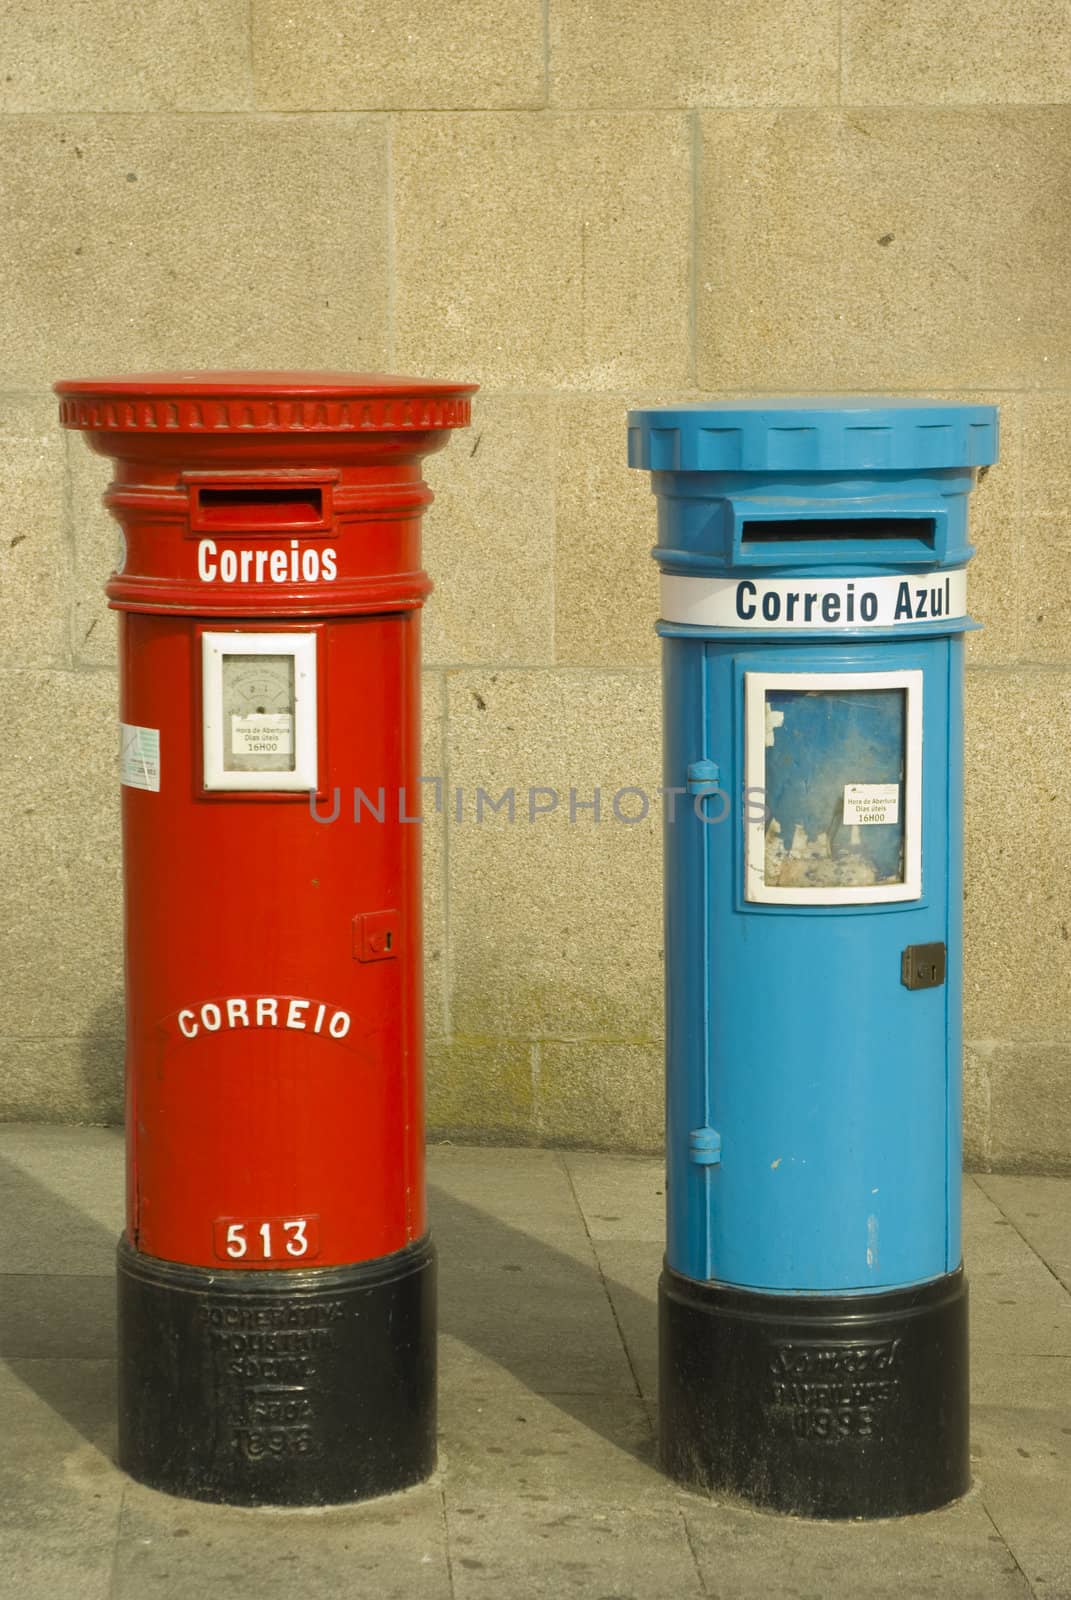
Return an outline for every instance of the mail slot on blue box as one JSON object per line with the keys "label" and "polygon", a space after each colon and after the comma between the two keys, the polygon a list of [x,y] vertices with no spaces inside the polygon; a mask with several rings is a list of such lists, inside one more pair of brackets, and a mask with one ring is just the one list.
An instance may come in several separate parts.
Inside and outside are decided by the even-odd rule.
{"label": "mail slot on blue box", "polygon": [[678,1479],[809,1516],[878,1516],[924,1510],[952,1499],[969,1485],[967,1295],[960,1255],[962,811],[962,703],[969,490],[998,450],[995,407],[881,399],[767,400],[635,411],[630,417],[630,464],[651,471],[658,509],[664,685],[668,1236],[660,1293],[660,1421],[662,1464]]}

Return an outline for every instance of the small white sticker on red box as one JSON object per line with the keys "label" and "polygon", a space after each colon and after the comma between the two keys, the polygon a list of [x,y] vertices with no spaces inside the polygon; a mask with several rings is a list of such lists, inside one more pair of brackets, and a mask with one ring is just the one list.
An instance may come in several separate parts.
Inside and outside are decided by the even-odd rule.
{"label": "small white sticker on red box", "polygon": [[160,791],[160,731],[156,729],[120,723],[120,783],[125,786],[155,792]]}

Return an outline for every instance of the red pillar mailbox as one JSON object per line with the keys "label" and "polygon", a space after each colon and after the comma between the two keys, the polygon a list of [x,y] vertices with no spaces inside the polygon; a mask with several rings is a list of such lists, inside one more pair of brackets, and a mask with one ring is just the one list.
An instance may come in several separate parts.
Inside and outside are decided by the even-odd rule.
{"label": "red pillar mailbox", "polygon": [[431,584],[420,566],[420,517],[430,498],[420,461],[469,420],[471,386],[375,375],[234,372],[165,374],[59,383],[62,422],[116,462],[106,502],[125,532],[125,555],[106,592],[120,615],[122,805],[126,939],[128,1214],[119,1253],[120,1463],[138,1479],[173,1493],[234,1503],[318,1504],[383,1493],[424,1478],[435,1463],[435,1263],[427,1230],[423,1164],[420,827],[419,740],[419,612]]}

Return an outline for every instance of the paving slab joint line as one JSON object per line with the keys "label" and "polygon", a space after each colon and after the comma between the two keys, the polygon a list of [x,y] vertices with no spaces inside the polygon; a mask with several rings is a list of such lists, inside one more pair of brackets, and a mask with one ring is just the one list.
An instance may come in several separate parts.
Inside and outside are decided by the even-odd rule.
{"label": "paving slab joint line", "polygon": [[591,1234],[583,1207],[580,1202],[571,1171],[564,1152],[558,1152],[558,1160],[564,1173],[592,1253],[601,1286],[606,1297],[613,1320],[626,1360],[635,1390],[635,1397],[640,1400],[650,1425],[651,1418],[635,1366],[613,1301],[595,1242]]}
{"label": "paving slab joint line", "polygon": [[988,1191],[978,1178],[974,1179],[976,1186],[991,1204],[995,1205],[1007,1223],[1028,1249],[1039,1261],[1063,1293],[1071,1297],[1071,1292],[1061,1279],[1058,1274],[1036,1247],[1029,1240],[1019,1227],[1012,1216],[1006,1211],[1000,1201]]}
{"label": "paving slab joint line", "polygon": [[979,1497],[984,1512],[994,1531],[1022,1579],[1027,1592],[1031,1596],[1031,1600],[1039,1600],[1038,1594],[996,1521],[986,1502],[983,1490]]}
{"label": "paving slab joint line", "polygon": [[128,1485],[124,1482],[120,1495],[116,1515],[115,1539],[113,1545],[111,1566],[107,1590],[108,1600],[113,1600],[116,1595],[119,1575],[119,1557],[127,1496],[128,1492]]}
{"label": "paving slab joint line", "polygon": [[452,1600],[455,1594],[455,1588],[451,1547],[449,1522],[446,1501],[445,1485],[441,1480],[438,1489],[444,1544],[444,1553],[449,1591]]}
{"label": "paving slab joint line", "polygon": [[679,1507],[678,1512],[683,1528],[686,1541],[695,1569],[700,1594],[705,1597],[710,1595],[695,1545],[685,1508]]}

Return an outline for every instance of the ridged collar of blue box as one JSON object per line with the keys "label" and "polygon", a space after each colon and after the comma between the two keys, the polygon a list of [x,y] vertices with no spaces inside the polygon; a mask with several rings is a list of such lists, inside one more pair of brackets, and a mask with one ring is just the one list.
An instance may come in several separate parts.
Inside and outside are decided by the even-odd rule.
{"label": "ridged collar of blue box", "polygon": [[997,460],[997,408],[982,404],[942,404],[927,400],[848,396],[843,398],[781,397],[641,409],[629,412],[629,465],[653,471],[716,472],[844,472],[982,467]]}

